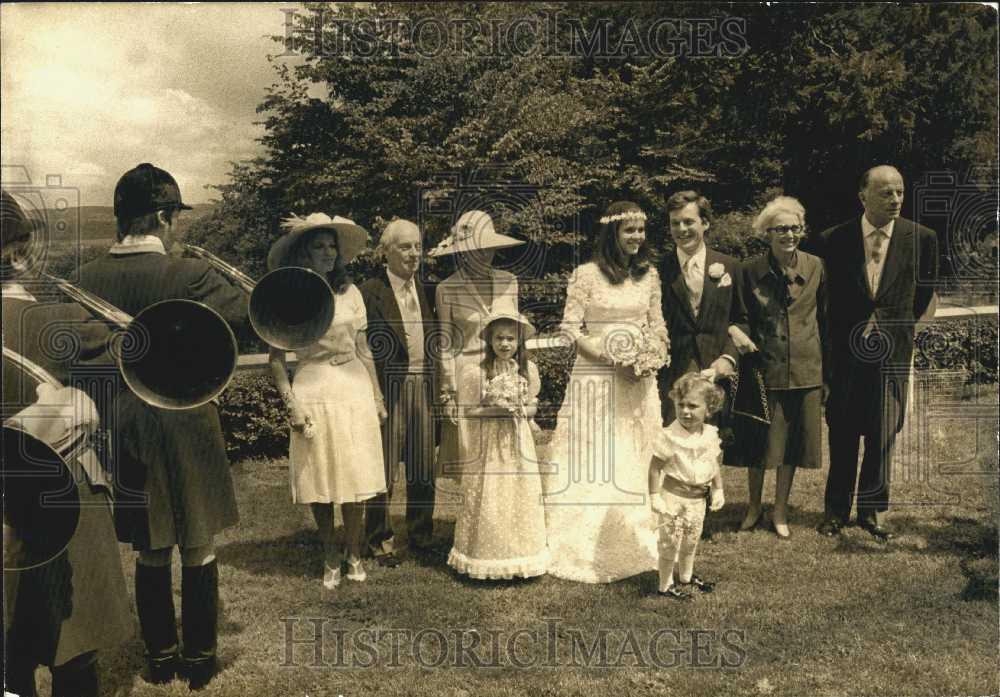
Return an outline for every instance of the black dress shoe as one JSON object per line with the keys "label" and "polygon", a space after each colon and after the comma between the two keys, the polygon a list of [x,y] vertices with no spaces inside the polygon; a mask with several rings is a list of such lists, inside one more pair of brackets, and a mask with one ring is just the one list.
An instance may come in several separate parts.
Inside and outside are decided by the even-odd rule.
{"label": "black dress shoe", "polygon": [[696,575],[692,575],[691,579],[688,582],[680,581],[680,585],[692,587],[701,593],[709,593],[713,592],[715,586],[714,582],[705,581]]}
{"label": "black dress shoe", "polygon": [[894,539],[895,535],[893,531],[883,524],[879,524],[875,519],[869,518],[859,520],[857,524],[879,542],[887,542]]}
{"label": "black dress shoe", "polygon": [[839,535],[843,526],[842,522],[838,519],[833,517],[829,517],[824,519],[822,523],[818,526],[817,530],[820,534],[831,537]]}
{"label": "black dress shoe", "polygon": [[688,601],[692,599],[692,596],[687,592],[678,588],[677,584],[672,584],[665,590],[658,590],[656,595],[665,598],[682,601]]}
{"label": "black dress shoe", "polygon": [[395,568],[399,566],[401,562],[395,553],[376,554],[375,559],[379,566],[387,568]]}

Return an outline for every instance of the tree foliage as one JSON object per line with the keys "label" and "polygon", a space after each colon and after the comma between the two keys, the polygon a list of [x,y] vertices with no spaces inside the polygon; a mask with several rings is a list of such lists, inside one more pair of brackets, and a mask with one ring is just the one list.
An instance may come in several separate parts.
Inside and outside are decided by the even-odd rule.
{"label": "tree foliage", "polygon": [[[190,235],[258,274],[282,216],[319,210],[351,217],[375,232],[395,215],[415,219],[424,228],[429,246],[439,241],[460,211],[475,207],[492,211],[501,230],[533,240],[531,259],[506,258],[544,296],[544,280],[580,261],[596,217],[609,201],[633,198],[651,211],[650,234],[658,247],[664,239],[664,199],[681,188],[697,187],[739,222],[777,190],[801,197],[814,230],[857,213],[857,175],[881,161],[896,164],[910,183],[927,171],[965,171],[976,165],[992,173],[984,185],[996,186],[997,23],[994,9],[971,5],[751,5],[699,3],[506,3],[414,4],[368,3],[353,5],[308,4],[298,14],[294,49],[305,58],[297,67],[275,57],[275,81],[258,106],[265,128],[263,157],[233,165],[230,181],[219,186],[220,207],[193,228]],[[735,22],[738,52],[730,44],[713,57],[694,56],[689,47],[666,54],[638,45],[664,18],[684,18],[692,22]],[[521,33],[517,43],[498,41],[490,27],[508,27],[520,20],[542,30]],[[448,30],[413,32],[421,24]]]}

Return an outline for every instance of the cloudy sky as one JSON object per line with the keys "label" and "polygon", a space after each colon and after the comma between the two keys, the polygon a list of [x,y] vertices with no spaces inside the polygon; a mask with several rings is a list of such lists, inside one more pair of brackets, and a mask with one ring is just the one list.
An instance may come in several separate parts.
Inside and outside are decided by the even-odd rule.
{"label": "cloudy sky", "polygon": [[283,34],[285,17],[281,10],[295,8],[291,3],[251,5],[193,4],[3,4],[0,8],[0,63],[2,70],[2,152],[5,180],[13,176],[11,166],[24,165],[36,183],[53,174],[61,175],[64,186],[78,187],[83,205],[111,205],[114,183],[124,171],[145,160],[169,170],[179,181],[184,197],[198,204],[215,196],[205,185],[225,182],[229,161],[247,158],[258,152],[255,108],[274,79],[274,66],[267,62],[267,54],[281,54],[282,46],[266,37]]}

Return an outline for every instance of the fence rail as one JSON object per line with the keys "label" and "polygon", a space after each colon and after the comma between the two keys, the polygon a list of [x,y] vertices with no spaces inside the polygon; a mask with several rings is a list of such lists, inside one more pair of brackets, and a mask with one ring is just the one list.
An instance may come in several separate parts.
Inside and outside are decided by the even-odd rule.
{"label": "fence rail", "polygon": [[[986,305],[970,307],[944,306],[940,305],[936,308],[934,320],[951,320],[968,319],[978,317],[996,317],[1000,309],[999,305]],[[259,370],[267,366],[268,358],[267,354],[247,354],[238,357],[237,371],[248,371]],[[526,341],[525,345],[528,350],[534,350],[554,348],[566,345],[565,341],[559,337],[540,337]],[[290,366],[295,364],[297,359],[292,351],[286,354],[286,363]]]}

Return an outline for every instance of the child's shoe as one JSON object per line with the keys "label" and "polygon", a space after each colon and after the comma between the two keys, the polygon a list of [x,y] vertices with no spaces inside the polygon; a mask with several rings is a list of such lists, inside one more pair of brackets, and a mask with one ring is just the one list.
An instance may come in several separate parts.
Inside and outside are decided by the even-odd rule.
{"label": "child's shoe", "polygon": [[710,593],[714,590],[715,584],[714,582],[705,581],[696,575],[693,575],[689,581],[680,581],[680,585],[690,586],[692,587],[701,593]]}
{"label": "child's shoe", "polygon": [[658,596],[675,600],[686,601],[691,600],[691,594],[679,588],[676,583],[671,583],[666,590],[658,590],[657,592]]}

